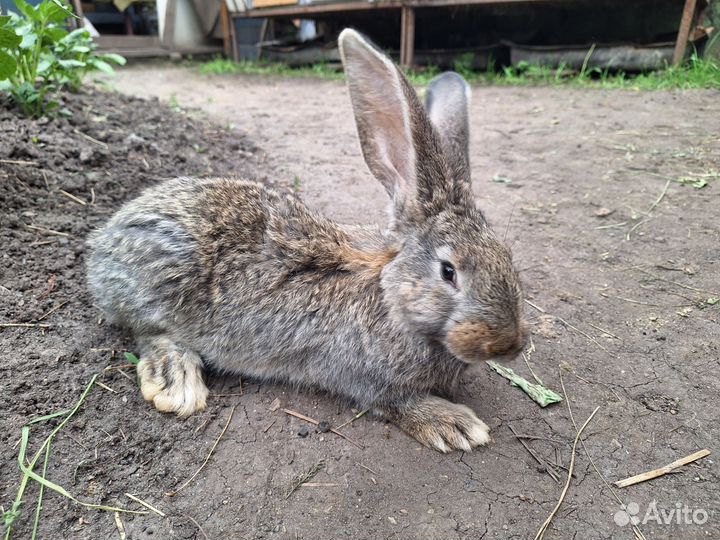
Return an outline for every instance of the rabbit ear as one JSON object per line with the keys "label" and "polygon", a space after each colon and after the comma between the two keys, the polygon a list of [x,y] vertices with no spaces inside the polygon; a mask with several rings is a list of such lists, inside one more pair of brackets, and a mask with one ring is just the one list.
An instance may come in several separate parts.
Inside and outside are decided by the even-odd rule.
{"label": "rabbit ear", "polygon": [[363,155],[371,172],[383,185],[393,201],[394,209],[394,222],[396,226],[413,225],[459,201],[465,203],[466,195],[462,189],[458,190],[439,139],[415,91],[399,69],[384,55],[353,30],[347,29],[340,34],[338,42],[345,70]]}
{"label": "rabbit ear", "polygon": [[339,36],[339,46],[347,78],[353,108],[364,158],[371,172],[381,183],[392,198],[404,197],[415,183],[416,153],[412,140],[409,108],[401,81],[401,75],[392,62],[353,30],[346,29]]}
{"label": "rabbit ear", "polygon": [[440,138],[443,149],[452,170],[455,181],[470,182],[469,153],[469,123],[468,119],[471,90],[469,85],[462,76],[454,72],[446,72],[432,79],[427,89],[425,103],[428,115]]}
{"label": "rabbit ear", "polygon": [[437,137],[417,95],[398,68],[384,55],[353,30],[345,29],[340,35],[338,42],[346,74],[362,152],[369,169],[385,188],[393,202],[394,224],[412,223],[442,210],[448,185],[449,170]]}

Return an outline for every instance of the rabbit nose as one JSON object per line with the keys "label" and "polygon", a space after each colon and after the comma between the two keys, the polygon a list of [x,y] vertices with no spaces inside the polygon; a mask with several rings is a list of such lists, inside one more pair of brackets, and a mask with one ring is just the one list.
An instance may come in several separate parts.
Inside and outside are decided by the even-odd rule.
{"label": "rabbit nose", "polygon": [[528,330],[526,325],[519,323],[515,329],[510,329],[507,331],[497,333],[495,339],[486,345],[486,352],[488,356],[497,356],[514,357],[524,348],[528,338]]}

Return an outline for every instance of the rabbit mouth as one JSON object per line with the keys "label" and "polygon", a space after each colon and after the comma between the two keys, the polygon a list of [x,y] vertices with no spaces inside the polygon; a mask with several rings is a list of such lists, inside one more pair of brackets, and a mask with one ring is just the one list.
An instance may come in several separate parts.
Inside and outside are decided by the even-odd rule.
{"label": "rabbit mouth", "polygon": [[445,340],[448,350],[459,359],[468,363],[474,363],[491,359],[510,360],[517,356],[525,344],[526,334],[523,328],[494,329],[484,323],[461,323],[448,332]]}

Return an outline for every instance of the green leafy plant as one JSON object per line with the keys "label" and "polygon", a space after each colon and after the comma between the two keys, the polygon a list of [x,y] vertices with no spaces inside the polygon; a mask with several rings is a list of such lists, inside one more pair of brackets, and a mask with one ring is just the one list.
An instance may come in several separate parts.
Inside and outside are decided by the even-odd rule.
{"label": "green leafy plant", "polygon": [[461,75],[466,78],[473,77],[473,66],[475,58],[474,53],[470,52],[466,52],[457,57],[454,62],[454,70]]}
{"label": "green leafy plant", "polygon": [[110,75],[114,75],[112,64],[121,65],[126,64],[126,59],[118,54],[111,53],[99,54],[95,53],[97,46],[87,30],[81,28],[72,31],[56,43],[53,49],[54,62],[51,68],[59,84],[69,87],[73,91],[79,90],[86,75],[92,72],[100,72]]}
{"label": "green leafy plant", "polygon": [[84,28],[68,32],[63,26],[68,18],[77,18],[61,0],[44,0],[36,6],[31,6],[24,0],[14,0],[18,13],[0,17],[0,90],[7,92],[25,115],[38,116],[54,111],[60,104],[54,99],[47,99],[61,89],[79,90],[84,76],[89,72],[96,71],[112,73],[111,63],[122,65],[126,60],[118,55],[95,55],[96,46]]}
{"label": "green leafy plant", "polygon": [[123,353],[126,360],[130,363],[134,365],[138,365],[139,361],[138,357],[134,354],[130,352],[127,351]]}

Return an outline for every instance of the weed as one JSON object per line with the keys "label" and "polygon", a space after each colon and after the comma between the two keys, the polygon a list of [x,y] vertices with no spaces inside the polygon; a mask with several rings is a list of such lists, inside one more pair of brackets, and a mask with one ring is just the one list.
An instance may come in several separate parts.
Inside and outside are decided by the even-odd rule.
{"label": "weed", "polygon": [[126,62],[122,56],[111,54],[99,55],[95,53],[96,47],[86,29],[79,29],[69,32],[62,26],[67,18],[76,17],[61,0],[45,0],[33,7],[24,0],[14,0],[19,14],[14,13],[0,17],[0,90],[8,93],[26,116],[40,116],[56,110],[60,105],[56,100],[47,98],[62,88],[68,88],[72,91],[78,91],[86,73],[97,71],[113,74],[111,63],[121,65]]}
{"label": "weed", "polygon": [[[489,58],[487,71],[476,71],[472,69],[474,58],[473,53],[462,54],[454,61],[454,69],[473,84],[527,86],[570,86],[586,88],[621,88],[639,90],[686,89],[701,88],[720,88],[720,64],[710,59],[702,59],[694,55],[684,64],[642,74],[632,75],[621,71],[613,72],[606,68],[589,68],[589,61],[594,51],[593,46],[586,56],[579,72],[564,65],[554,68],[521,62],[514,66],[504,66],[497,71],[495,59]],[[331,65],[323,63],[301,68],[291,68],[284,64],[246,61],[236,62],[221,58],[217,58],[200,66],[200,73],[207,75],[240,74],[285,76],[290,77],[315,77],[329,79],[342,79],[344,75]],[[409,79],[415,86],[426,86],[440,71],[437,66],[429,65],[421,70],[405,71]]]}
{"label": "weed", "polygon": [[[13,530],[13,524],[21,514],[21,510],[25,490],[30,479],[40,484],[40,488],[31,536],[33,540],[37,537],[39,524],[43,501],[44,488],[52,490],[70,500],[84,507],[115,512],[126,512],[138,514],[146,513],[109,506],[84,502],[77,499],[61,486],[46,479],[47,467],[50,456],[52,442],[57,434],[62,431],[83,405],[94,386],[98,376],[94,375],[77,402],[71,410],[65,410],[43,416],[32,420],[22,427],[18,463],[23,476],[14,502],[10,510],[3,514],[3,523],[5,527],[4,540],[10,540]],[[63,418],[62,422],[56,427],[44,441],[32,459],[27,458],[28,445],[31,428],[34,424],[51,420],[57,418]],[[44,453],[42,475],[36,473],[34,469],[38,461]]]}
{"label": "weed", "polygon": [[183,112],[183,110],[179,103],[177,96],[177,94],[173,92],[170,96],[169,99],[169,105],[170,107],[174,112],[179,113]]}
{"label": "weed", "polygon": [[138,357],[134,354],[126,351],[123,354],[125,358],[130,364],[136,365],[140,362],[139,361]]}

